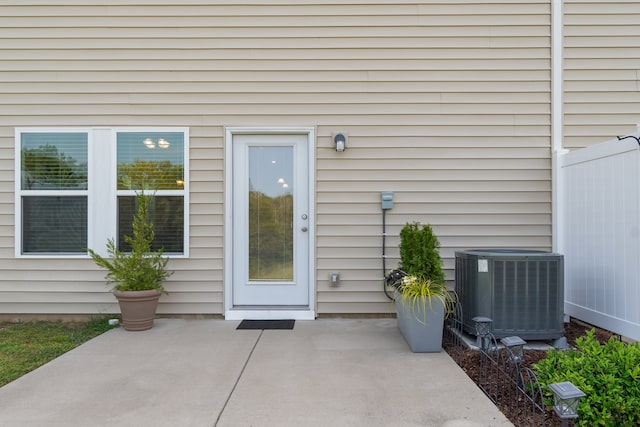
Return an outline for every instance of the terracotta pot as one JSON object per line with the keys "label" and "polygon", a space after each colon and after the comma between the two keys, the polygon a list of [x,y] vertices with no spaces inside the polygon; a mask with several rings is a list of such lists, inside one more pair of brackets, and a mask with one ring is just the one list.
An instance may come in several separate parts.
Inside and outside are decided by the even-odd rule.
{"label": "terracotta pot", "polygon": [[117,298],[121,311],[124,328],[129,331],[144,331],[152,328],[155,317],[156,309],[161,292],[156,290],[138,291],[120,291],[114,290],[112,294]]}

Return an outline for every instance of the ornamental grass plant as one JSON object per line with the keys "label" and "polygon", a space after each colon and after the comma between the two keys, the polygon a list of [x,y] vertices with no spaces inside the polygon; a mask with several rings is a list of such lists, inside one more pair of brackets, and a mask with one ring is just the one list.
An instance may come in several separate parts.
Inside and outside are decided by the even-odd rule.
{"label": "ornamental grass plant", "polygon": [[400,279],[396,287],[397,294],[396,298],[400,298],[402,309],[410,311],[418,322],[426,324],[426,315],[428,311],[433,309],[433,303],[440,304],[444,307],[446,317],[452,312],[455,301],[454,294],[450,293],[444,282],[439,282],[422,276],[406,275]]}

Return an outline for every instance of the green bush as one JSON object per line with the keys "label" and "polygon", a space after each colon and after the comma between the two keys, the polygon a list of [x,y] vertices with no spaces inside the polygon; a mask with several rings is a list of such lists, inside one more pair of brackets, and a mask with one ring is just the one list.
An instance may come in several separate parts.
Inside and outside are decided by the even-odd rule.
{"label": "green bush", "polygon": [[612,338],[604,345],[595,339],[595,330],[591,329],[586,335],[576,340],[576,350],[550,350],[546,358],[534,365],[534,370],[546,395],[547,405],[553,406],[552,394],[548,388],[548,384],[569,381],[582,390],[586,395],[580,402],[578,410],[579,416],[577,423],[581,426],[602,426],[619,427],[640,425],[640,347],[638,343],[626,344]]}
{"label": "green bush", "polygon": [[154,237],[153,223],[149,219],[149,210],[153,197],[140,192],[136,196],[138,207],[133,219],[133,236],[124,236],[125,241],[132,247],[129,253],[119,250],[114,239],[108,239],[107,244],[107,249],[110,259],[103,257],[91,249],[87,249],[90,255],[98,266],[107,270],[106,278],[109,283],[114,283],[114,289],[121,291],[133,291],[156,290],[166,293],[162,283],[174,273],[167,270],[168,258],[164,257],[164,249],[152,250],[151,248]]}
{"label": "green bush", "polygon": [[439,242],[430,225],[426,225],[420,226],[420,223],[415,222],[413,223],[407,223],[400,232],[400,261],[401,267],[407,274],[420,277],[431,280],[438,283],[444,283],[445,277],[439,252]]}

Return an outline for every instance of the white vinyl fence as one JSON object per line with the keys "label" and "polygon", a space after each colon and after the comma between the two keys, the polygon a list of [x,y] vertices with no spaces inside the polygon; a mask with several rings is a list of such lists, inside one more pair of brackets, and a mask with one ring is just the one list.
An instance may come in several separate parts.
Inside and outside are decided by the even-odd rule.
{"label": "white vinyl fence", "polygon": [[565,314],[636,340],[640,340],[640,145],[637,135],[620,140],[613,140],[558,156],[559,170],[558,251],[564,254],[565,270]]}

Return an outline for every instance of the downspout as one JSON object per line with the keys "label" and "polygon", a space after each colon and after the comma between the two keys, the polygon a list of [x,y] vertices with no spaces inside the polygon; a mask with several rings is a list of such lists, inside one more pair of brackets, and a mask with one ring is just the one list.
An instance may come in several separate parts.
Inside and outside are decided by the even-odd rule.
{"label": "downspout", "polygon": [[568,151],[563,148],[564,104],[563,92],[564,88],[564,78],[563,27],[564,23],[563,14],[563,0],[552,0],[552,61],[551,80],[552,102],[551,108],[552,134],[551,161],[552,206],[552,252],[563,253],[564,248],[563,237],[564,230],[561,225],[563,214],[564,199],[562,177],[560,161],[562,155]]}

